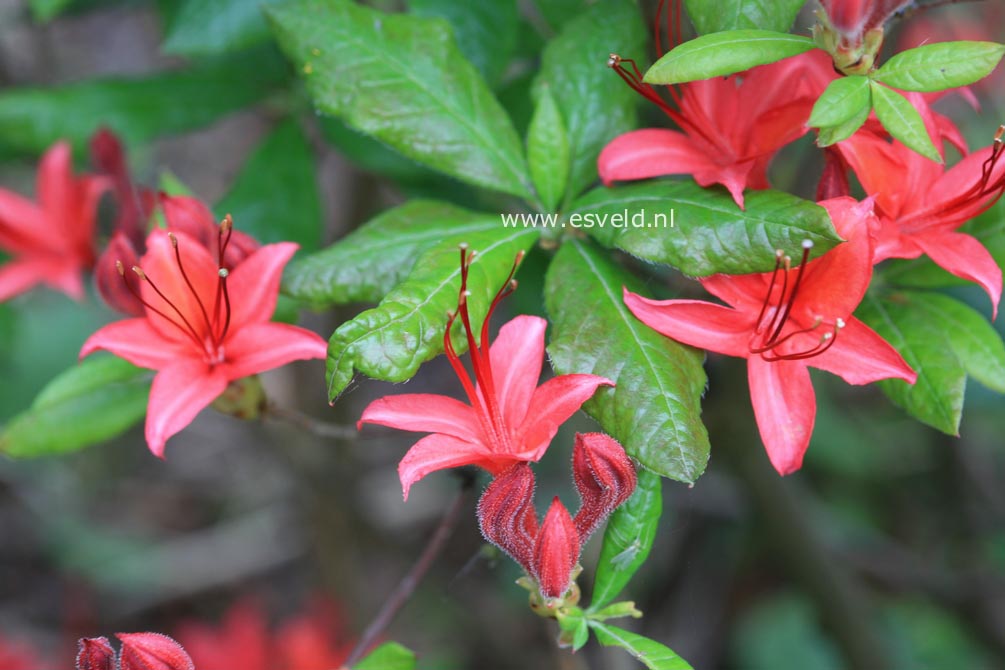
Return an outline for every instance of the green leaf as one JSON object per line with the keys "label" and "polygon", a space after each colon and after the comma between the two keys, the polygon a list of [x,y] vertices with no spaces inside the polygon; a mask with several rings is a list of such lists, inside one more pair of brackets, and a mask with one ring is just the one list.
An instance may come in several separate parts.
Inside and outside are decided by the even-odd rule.
{"label": "green leaf", "polygon": [[556,616],[561,632],[558,641],[560,647],[571,648],[573,652],[577,651],[585,645],[589,638],[589,628],[583,612],[579,607],[571,607],[557,612]]}
{"label": "green leaf", "polygon": [[623,304],[623,287],[641,294],[647,293],[639,280],[611,261],[608,254],[585,241],[571,240],[562,245],[546,274],[545,301],[553,326],[548,350],[557,374],[592,373],[616,381],[616,387],[600,389],[583,408],[637,460],[655,473],[690,484],[704,472],[709,453],[708,437],[700,416],[700,400],[706,384],[701,352],[660,335],[637,320]]}
{"label": "green leaf", "polygon": [[698,33],[703,35],[723,31],[743,29],[759,29],[784,33],[790,29],[805,0],[684,0],[687,12]]}
{"label": "green leaf", "polygon": [[42,390],[31,407],[7,423],[0,435],[0,451],[15,458],[34,457],[71,452],[116,437],[145,416],[150,386],[150,372],[115,357],[97,356],[86,360],[55,378]]}
{"label": "green leaf", "polygon": [[501,228],[498,215],[469,211],[438,201],[412,200],[373,219],[329,247],[295,261],[287,268],[284,279],[284,292],[315,307],[353,302],[377,302],[408,275],[420,254],[445,239],[473,234],[488,234]]}
{"label": "green leaf", "polygon": [[821,128],[818,133],[817,144],[821,148],[833,145],[850,137],[866,122],[872,110],[870,106],[862,109],[854,116],[842,123],[831,127]]}
{"label": "green leaf", "polygon": [[220,213],[231,213],[238,229],[251,234],[262,242],[268,243],[286,240],[298,243],[304,251],[316,250],[320,244],[322,218],[315,163],[315,156],[307,139],[296,121],[289,120],[282,123],[265,138],[245,163],[225,197],[218,203],[216,210]]}
{"label": "green leaf", "polygon": [[415,654],[402,645],[392,642],[388,642],[379,646],[354,666],[353,670],[413,670],[416,664]]}
{"label": "green leaf", "polygon": [[[821,255],[840,241],[826,211],[814,203],[777,191],[748,191],[745,195],[746,210],[740,210],[725,189],[702,189],[691,181],[653,181],[614,188],[597,188],[576,201],[567,218],[607,247],[615,247],[646,260],[672,265],[687,275],[704,276],[716,273],[739,274],[768,271],[774,268],[776,250],[780,249],[794,258],[801,257],[803,239],[814,241],[813,256]],[[656,217],[661,214],[673,225],[664,227]]]}
{"label": "green leaf", "polygon": [[1005,53],[1005,45],[992,42],[968,41],[956,41],[928,44],[898,53],[872,74],[872,78],[894,88],[908,91],[933,92],[955,88],[972,84],[985,77],[993,71]]}
{"label": "green leaf", "polygon": [[343,119],[349,126],[374,137],[419,162],[470,183],[529,199],[531,195],[530,181],[519,138],[508,117],[476,70],[458,49],[449,26],[444,20],[397,14],[390,15],[344,0],[295,0],[267,10],[280,45],[304,75],[309,92],[319,110]]}
{"label": "green leaf", "polygon": [[73,2],[73,0],[29,0],[28,4],[31,10],[33,17],[36,21],[44,23],[49,21],[57,16],[69,7]]}
{"label": "green leaf", "polygon": [[489,83],[494,84],[498,83],[516,48],[518,39],[519,16],[516,0],[483,0],[479,2],[458,2],[454,0],[408,0],[409,9],[414,15],[427,17],[434,16],[442,17],[450,23],[459,49]]}
{"label": "green leaf", "polygon": [[896,404],[920,421],[950,435],[957,435],[963,406],[966,377],[966,371],[953,349],[953,344],[942,323],[932,321],[931,317],[918,307],[919,300],[924,302],[923,293],[899,292],[890,296],[879,298],[867,295],[856,315],[896,348],[918,375],[917,382],[912,386],[901,380],[885,380],[878,383],[882,391]]}
{"label": "green leaf", "polygon": [[569,175],[570,156],[568,138],[560,111],[548,87],[542,87],[538,93],[537,105],[528,130],[527,145],[528,162],[535,187],[546,211],[554,211],[566,191]]}
{"label": "green leaf", "polygon": [[568,194],[573,197],[597,180],[596,160],[602,148],[615,137],[637,127],[636,109],[642,99],[605,66],[611,51],[626,54],[643,54],[645,49],[646,35],[637,4],[631,0],[606,0],[591,5],[579,12],[545,48],[540,71],[534,85],[536,89],[549,88],[562,113],[567,131],[571,158]]}
{"label": "green leaf", "polygon": [[644,81],[650,84],[676,84],[728,75],[744,71],[758,65],[769,64],[816,48],[812,38],[765,30],[730,30],[701,36],[680,45],[663,55],[645,74]]}
{"label": "green leaf", "polygon": [[649,555],[655,538],[662,509],[661,479],[657,475],[646,470],[639,470],[638,475],[638,485],[631,498],[615,510],[607,524],[595,578],[590,611],[597,611],[617,597]]}
{"label": "green leaf", "polygon": [[868,78],[863,76],[848,76],[836,79],[829,85],[818,99],[814,106],[807,124],[812,127],[821,128],[839,126],[859,117],[865,111],[866,117],[871,109],[870,83]]}
{"label": "green leaf", "polygon": [[446,237],[420,257],[406,279],[387,294],[377,307],[366,311],[340,326],[330,338],[327,362],[328,395],[332,401],[348,386],[357,370],[372,378],[400,382],[411,378],[422,363],[442,352],[443,335],[448,311],[456,309],[460,278],[458,246],[463,241],[477,254],[469,274],[469,303],[474,327],[478,328],[491,300],[504,281],[518,252],[527,250],[537,239],[539,231],[532,229],[502,229],[498,224],[494,230],[456,234]]}
{"label": "green leaf", "polygon": [[91,134],[103,125],[117,132],[126,144],[142,143],[154,138],[196,129],[258,101],[286,78],[286,66],[273,51],[245,55],[233,60],[164,73],[141,79],[114,78],[88,81],[49,88],[10,88],[0,93],[0,151],[14,151],[33,155],[40,154],[58,139],[69,139],[78,150],[83,150]]}
{"label": "green leaf", "polygon": [[692,666],[667,647],[655,641],[640,635],[608,624],[590,620],[589,624],[601,644],[605,646],[614,646],[621,647],[651,670],[693,670]]}
{"label": "green leaf", "polygon": [[873,81],[870,85],[872,92],[873,105],[878,118],[890,135],[912,150],[938,163],[943,161],[931,138],[919,113],[905,97],[893,90]]}
{"label": "green leaf", "polygon": [[262,10],[264,6],[278,3],[285,0],[180,0],[164,38],[162,49],[165,53],[189,56],[203,56],[235,51],[267,42],[270,35]]}

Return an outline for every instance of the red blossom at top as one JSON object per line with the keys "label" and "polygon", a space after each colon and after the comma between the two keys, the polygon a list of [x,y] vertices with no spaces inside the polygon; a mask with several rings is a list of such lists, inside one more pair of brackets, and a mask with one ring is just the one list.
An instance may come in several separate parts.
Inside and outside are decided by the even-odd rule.
{"label": "red blossom at top", "polygon": [[729,307],[698,300],[650,300],[625,290],[625,304],[644,323],[668,337],[693,346],[746,359],[751,397],[760,434],[772,464],[781,475],[799,470],[813,430],[816,406],[807,366],[835,373],[851,384],[864,384],[893,377],[913,383],[917,377],[897,351],[876,333],[852,315],[865,294],[872,275],[872,244],[869,227],[875,225],[871,201],[857,203],[849,197],[820,202],[829,212],[838,233],[847,240],[818,259],[807,262],[811,243],[805,243],[802,264],[792,269],[790,259],[779,254],[776,269],[770,273],[733,276],[716,275],[700,280],[707,291],[727,302]]}
{"label": "red blossom at top", "polygon": [[282,269],[298,247],[292,243],[267,244],[247,256],[236,254],[231,262],[230,248],[234,235],[229,217],[219,226],[214,226],[215,235],[207,244],[185,232],[185,219],[173,208],[177,201],[169,200],[165,210],[170,230],[154,229],[146,240],[146,254],[132,269],[119,262],[118,271],[126,285],[144,305],[144,316],[107,325],[88,338],[81,351],[81,357],[105,349],[139,366],[158,370],[152,385],[146,423],[146,438],[152,453],[162,457],[166,440],[190,423],[197,414],[224,391],[229,382],[275,368],[297,359],[324,359],[327,344],[317,335],[299,327],[269,322],[276,305]]}
{"label": "red blossom at top", "polygon": [[195,670],[192,660],[180,644],[168,636],[157,633],[147,632],[143,633],[119,633],[115,636],[123,643],[117,659],[115,652],[106,638],[84,638],[78,641],[78,653],[76,661],[76,670]]}
{"label": "red blossom at top", "polygon": [[[591,374],[558,375],[537,387],[544,355],[545,319],[532,316],[519,316],[502,326],[494,343],[489,339],[489,320],[498,303],[515,288],[514,273],[520,258],[488,309],[479,337],[474,331],[468,307],[468,270],[475,253],[461,248],[461,281],[457,311],[451,315],[444,333],[444,350],[460,380],[470,404],[466,404],[448,396],[429,394],[405,394],[377,399],[365,409],[357,425],[371,423],[409,431],[433,433],[414,444],[399,464],[399,473],[406,500],[411,485],[433,471],[474,464],[496,475],[518,462],[537,461],[542,457],[559,427],[601,386],[614,385],[610,380]],[[459,317],[466,335],[474,376],[472,381],[454,348],[450,335],[452,325]]]}
{"label": "red blossom at top", "polygon": [[98,201],[111,184],[102,177],[90,176],[74,177],[70,144],[60,141],[47,151],[40,162],[36,184],[36,203],[11,191],[0,189],[0,249],[13,258],[0,268],[0,303],[41,284],[45,284],[79,300],[85,294],[81,275],[93,265],[95,258],[93,242]]}
{"label": "red blossom at top", "polygon": [[912,0],[819,0],[831,26],[843,35],[848,42],[860,41],[865,33],[876,28],[882,28],[886,21],[901,8],[909,4]]}

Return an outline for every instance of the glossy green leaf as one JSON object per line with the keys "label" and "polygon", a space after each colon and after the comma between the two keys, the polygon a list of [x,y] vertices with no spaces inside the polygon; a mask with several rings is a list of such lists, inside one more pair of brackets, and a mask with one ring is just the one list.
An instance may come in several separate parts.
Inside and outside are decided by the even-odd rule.
{"label": "glossy green leaf", "polygon": [[470,269],[468,303],[477,329],[493,297],[504,281],[518,252],[527,250],[537,239],[539,231],[532,229],[502,229],[498,224],[493,231],[454,234],[444,238],[420,257],[405,280],[388,293],[377,307],[366,311],[340,326],[330,338],[327,362],[328,395],[332,401],[348,386],[357,370],[372,378],[390,381],[404,381],[412,377],[422,363],[442,352],[443,336],[448,311],[456,310],[460,276],[458,245],[463,242],[478,253]]}
{"label": "glossy green leaf", "polygon": [[459,49],[489,83],[495,84],[500,80],[516,48],[518,39],[519,15],[516,0],[481,0],[477,2],[458,2],[454,0],[408,0],[409,9],[414,15],[428,17],[441,17],[450,23]]}
{"label": "glossy green leaf", "polygon": [[874,81],[871,84],[873,105],[878,119],[891,136],[919,154],[939,163],[943,161],[931,138],[919,113],[909,101],[901,94]]}
{"label": "glossy green leaf", "polygon": [[820,129],[817,138],[817,145],[822,148],[833,145],[850,137],[863,126],[868,119],[872,110],[871,106],[859,110],[859,112],[846,121],[835,126]]}
{"label": "glossy green leaf", "polygon": [[388,642],[381,645],[375,649],[362,660],[353,666],[353,670],[414,670],[416,663],[415,654],[400,644],[392,642]]}
{"label": "glossy green leaf", "polygon": [[569,142],[571,161],[568,193],[572,198],[597,180],[596,160],[602,148],[615,137],[637,127],[636,111],[642,98],[615,76],[606,65],[610,52],[638,55],[644,54],[646,39],[645,29],[636,3],[631,0],[606,0],[588,6],[565,25],[560,34],[548,43],[543,55],[540,71],[535,81],[535,89],[549,88],[564,118]]}
{"label": "glossy green leaf", "polygon": [[765,30],[730,30],[701,36],[680,45],[665,54],[645,73],[644,82],[651,84],[675,84],[706,79],[738,73],[759,65],[769,64],[816,48],[812,38]]}
{"label": "glossy green leaf", "polygon": [[871,75],[874,79],[894,88],[908,91],[935,92],[973,84],[991,73],[1005,55],[1005,45],[993,42],[967,41],[956,41],[928,44],[897,53]]}
{"label": "glossy green leaf", "polygon": [[561,113],[548,87],[539,88],[537,105],[528,130],[527,145],[527,153],[531,175],[539,197],[546,211],[554,211],[559,204],[566,190],[569,178],[570,156],[568,137]]}
{"label": "glossy green leaf", "polygon": [[320,242],[322,219],[320,196],[318,190],[314,152],[297,122],[290,120],[282,123],[265,138],[245,163],[228,192],[215,208],[219,214],[230,213],[238,229],[248,233],[265,243],[291,241],[298,243],[303,251],[317,250]]}
{"label": "glossy green leaf", "polygon": [[179,0],[179,4],[166,31],[162,47],[165,53],[189,56],[204,56],[236,51],[269,41],[270,33],[261,9],[266,6],[279,3],[285,0]]}
{"label": "glossy green leaf", "polygon": [[383,13],[347,0],[294,0],[268,10],[276,36],[288,57],[296,64],[318,109],[343,119],[349,126],[375,137],[412,159],[470,183],[530,199],[530,180],[519,137],[505,113],[482,78],[458,48],[449,25],[441,19]]}
{"label": "glossy green leaf", "polygon": [[706,383],[701,352],[660,335],[637,320],[623,304],[623,287],[645,295],[646,291],[641,282],[610,259],[609,254],[586,241],[571,240],[564,243],[547,271],[545,290],[546,307],[553,323],[548,351],[558,374],[591,373],[616,381],[616,387],[600,389],[583,408],[641,464],[659,475],[690,483],[703,473],[709,456],[708,436],[700,417],[700,402]]}
{"label": "glossy green leaf", "polygon": [[631,498],[615,510],[607,524],[596,572],[590,610],[597,611],[616,598],[648,557],[654,541],[662,511],[662,480],[655,474],[643,469],[638,472],[638,485]]}
{"label": "glossy green leaf", "polygon": [[693,670],[692,666],[670,649],[662,644],[638,634],[604,623],[590,620],[589,624],[600,643],[605,646],[614,646],[621,647],[651,670]]}
{"label": "glossy green leaf", "polygon": [[704,34],[730,30],[747,29],[759,29],[784,33],[790,29],[805,0],[685,0],[687,13],[699,34]]}
{"label": "glossy green leaf", "polygon": [[952,341],[942,323],[935,321],[917,306],[919,301],[925,301],[920,293],[900,292],[884,298],[867,296],[856,314],[900,352],[904,359],[918,374],[917,382],[912,386],[901,380],[886,380],[878,383],[883,392],[895,403],[916,419],[950,435],[957,435],[963,406],[966,377],[966,371],[953,349]]}
{"label": "glossy green leaf", "polygon": [[839,126],[862,115],[863,110],[867,116],[871,108],[870,82],[868,78],[863,76],[848,76],[838,78],[831,82],[818,99],[814,106],[807,124],[812,127],[821,128]]}
{"label": "glossy green leaf", "polygon": [[188,131],[208,125],[223,116],[257,102],[286,79],[285,63],[272,51],[247,54],[235,59],[137,79],[115,78],[93,80],[47,88],[8,88],[0,93],[0,152],[7,151],[38,155],[58,139],[69,139],[77,149],[82,151],[92,133],[101,126],[109,127],[118,133],[126,144],[141,143],[157,137]]}
{"label": "glossy green leaf", "polygon": [[653,181],[614,188],[597,188],[575,202],[567,218],[607,247],[615,247],[646,260],[668,264],[691,276],[704,276],[716,273],[739,274],[768,271],[774,268],[776,250],[780,249],[795,258],[801,256],[803,239],[814,241],[813,254],[817,256],[835,246],[840,240],[825,209],[813,203],[778,191],[748,191],[745,195],[746,210],[740,210],[727,192],[721,189],[704,189],[689,181]]}
{"label": "glossy green leaf", "polygon": [[29,409],[9,421],[0,434],[0,452],[16,458],[34,457],[71,452],[116,437],[145,416],[152,374],[121,359],[109,356],[94,356],[58,376],[43,389]]}

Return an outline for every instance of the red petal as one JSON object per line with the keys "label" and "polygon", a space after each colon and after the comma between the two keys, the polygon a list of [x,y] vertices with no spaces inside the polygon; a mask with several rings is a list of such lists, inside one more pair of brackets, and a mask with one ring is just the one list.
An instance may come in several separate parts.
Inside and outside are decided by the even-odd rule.
{"label": "red petal", "polygon": [[275,667],[274,658],[270,658],[271,635],[268,629],[266,616],[260,603],[254,598],[243,598],[229,608],[221,625],[213,626],[197,623],[183,623],[178,629],[177,640],[188,652],[197,670],[205,670],[233,668],[243,670],[271,670]]}
{"label": "red petal", "polygon": [[227,281],[232,303],[231,327],[239,329],[246,324],[267,322],[271,318],[275,308],[283,269],[298,248],[294,243],[285,242],[264,246],[240,263],[231,273]]}
{"label": "red petal", "polygon": [[4,302],[15,296],[26,292],[49,279],[51,272],[55,269],[49,260],[41,259],[25,258],[27,259],[16,259],[8,262],[0,267],[0,302]]}
{"label": "red petal", "polygon": [[208,207],[198,199],[190,196],[170,196],[162,193],[160,203],[164,214],[168,229],[176,233],[183,233],[195,240],[210,252],[215,259],[217,253],[217,240],[219,229],[212,213]]}
{"label": "red petal", "polygon": [[209,405],[227,388],[228,380],[221,372],[200,361],[185,361],[164,368],[155,376],[151,390],[146,421],[145,434],[150,450],[159,457],[163,457],[165,442],[172,436],[187,426],[203,409]]}
{"label": "red petal", "polygon": [[477,515],[483,536],[510,556],[530,574],[534,574],[534,545],[538,530],[534,501],[535,479],[531,468],[525,463],[518,463],[497,476],[485,490],[479,501]]}
{"label": "red petal", "polygon": [[48,225],[45,213],[33,202],[13,192],[0,189],[0,247],[9,252],[28,252],[50,248],[52,232]]}
{"label": "red petal", "polygon": [[917,375],[894,348],[879,335],[860,320],[853,317],[846,321],[845,327],[840,330],[833,345],[823,353],[805,361],[808,365],[838,375],[848,383],[858,385],[872,383],[881,379],[898,378],[913,384],[916,380]]}
{"label": "red petal", "polygon": [[115,635],[123,644],[120,655],[120,665],[119,670],[195,670],[192,660],[182,647],[174,640],[168,636],[157,633],[119,633]]}
{"label": "red petal", "polygon": [[106,325],[90,336],[85,342],[80,353],[80,359],[98,350],[108,351],[138,366],[153,369],[160,369],[182,360],[188,354],[188,350],[177,343],[163,338],[150,324],[147,319],[129,319]]}
{"label": "red petal", "polygon": [[671,300],[663,301],[648,299],[626,290],[624,292],[624,301],[629,310],[645,325],[674,340],[719,353],[745,358],[749,353],[749,343],[756,317],[737,310],[707,302],[695,300]]}
{"label": "red petal", "polygon": [[404,394],[393,396],[389,396],[375,400],[366,408],[357,424],[357,429],[366,423],[381,425],[406,431],[439,433],[451,436],[470,443],[480,443],[485,441],[475,412],[470,406],[451,397],[432,394]]}
{"label": "red petal", "polygon": [[[95,278],[99,292],[108,305],[120,312],[139,317],[145,314],[144,306],[137,296],[139,292],[139,278],[129,269],[139,261],[135,248],[125,233],[118,230],[112,237],[108,245],[99,257],[95,267]],[[122,263],[126,274],[120,274],[117,267],[117,261]]]}
{"label": "red petal", "polygon": [[542,457],[561,424],[570,418],[596,391],[601,386],[614,386],[614,382],[599,376],[588,374],[569,374],[552,378],[536,389],[532,397],[528,414],[517,439],[520,450],[519,454],[514,455],[518,460],[537,461]]}
{"label": "red petal", "polygon": [[962,233],[926,231],[910,237],[935,263],[955,276],[977,283],[986,291],[992,303],[993,309],[992,321],[996,318],[997,310],[1003,287],[1002,270],[988,251],[976,238]]}
{"label": "red petal", "polygon": [[70,222],[65,219],[74,208],[74,189],[71,162],[72,158],[70,145],[65,140],[51,146],[43,156],[39,165],[36,182],[37,199],[52,224],[64,228],[70,228]]}
{"label": "red petal", "polygon": [[238,330],[231,324],[231,333],[224,346],[224,353],[227,360],[225,373],[228,378],[237,379],[276,368],[295,360],[325,359],[328,343],[314,332],[303,328],[287,324],[267,322],[247,325]]}
{"label": "red petal", "polygon": [[620,444],[608,435],[601,433],[576,434],[573,455],[573,469],[574,481],[583,503],[574,520],[580,540],[584,542],[606,518],[611,512],[627,500],[634,491],[637,481],[636,469]]}
{"label": "red petal", "polygon": [[620,135],[604,147],[598,158],[598,172],[603,182],[608,185],[614,181],[635,180],[674,174],[691,174],[701,170],[719,170],[717,164],[710,160],[702,147],[697,146],[688,136],[678,131],[659,129],[643,129]]}
{"label": "red petal", "polygon": [[527,414],[530,401],[539,381],[544,355],[544,339],[547,321],[541,317],[523,315],[515,318],[503,325],[490,348],[490,359],[496,394],[506,425],[512,428],[520,426]]}
{"label": "red petal", "polygon": [[491,459],[493,455],[482,444],[469,442],[445,434],[433,434],[423,438],[411,447],[400,462],[398,467],[399,477],[402,483],[404,500],[407,500],[410,487],[416,482],[432,472],[444,469],[469,465],[482,465]]}
{"label": "red petal", "polygon": [[578,562],[580,551],[580,540],[574,523],[568,512],[556,496],[542,522],[534,549],[534,575],[538,582],[542,595],[551,598],[559,598],[567,592],[572,580],[572,572]]}
{"label": "red petal", "polygon": [[76,670],[115,670],[115,653],[106,637],[97,638],[81,638],[78,642],[78,653],[76,659]]}
{"label": "red petal", "polygon": [[748,361],[748,378],[753,406],[760,434],[772,464],[782,476],[800,469],[812,433],[815,417],[815,396],[805,362],[784,360],[772,362],[765,361],[759,356],[751,356]]}
{"label": "red petal", "polygon": [[[212,313],[215,302],[219,279],[217,265],[205,247],[193,238],[181,232],[175,234],[185,274],[180,271],[175,249],[166,231],[157,228],[148,236],[146,252],[140,262],[140,266],[151,281],[141,281],[141,293],[145,301],[162,312],[176,322],[181,323],[180,313],[202,340],[208,331],[207,319],[212,323],[217,320]],[[177,341],[190,342],[190,336],[186,335],[187,328],[183,328],[148,310],[148,319],[166,337]],[[169,304],[153,289],[151,282],[167,297]],[[185,280],[185,275],[195,288],[195,293]]]}

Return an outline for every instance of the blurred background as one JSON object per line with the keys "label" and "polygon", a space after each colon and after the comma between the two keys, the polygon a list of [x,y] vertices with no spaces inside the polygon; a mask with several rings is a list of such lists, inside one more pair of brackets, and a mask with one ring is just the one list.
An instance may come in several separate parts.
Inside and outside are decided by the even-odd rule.
{"label": "blurred background", "polygon": [[[461,484],[450,472],[433,475],[416,486],[403,504],[395,466],[414,438],[370,427],[357,435],[353,426],[366,402],[401,388],[361,378],[332,408],[325,401],[322,363],[314,360],[262,376],[272,401],[305,414],[284,420],[244,422],[208,410],[169,443],[165,462],[150,455],[139,427],[106,444],[68,455],[28,460],[0,459],[0,670],[70,669],[77,637],[154,629],[177,637],[194,652],[200,670],[323,670],[335,668],[421,550]],[[819,410],[815,435],[803,471],[781,480],[768,465],[752,417],[742,361],[711,356],[704,415],[714,446],[708,471],[693,488],[664,481],[665,510],[654,552],[627,591],[646,616],[628,626],[670,646],[696,668],[752,670],[1005,669],[1005,412],[1001,396],[971,384],[959,438],[947,437],[912,420],[871,387],[852,388],[824,373],[814,374]],[[84,169],[89,133],[109,123],[123,136],[136,181],[153,186],[180,183],[265,241],[293,237],[310,251],[339,238],[371,216],[411,196],[430,195],[469,205],[478,193],[417,166],[333,121],[314,115],[292,72],[270,43],[264,22],[252,20],[236,38],[207,16],[201,34],[182,29],[185,3],[94,0],[0,0],[0,187],[30,194],[38,157],[55,139],[53,127],[69,135]],[[422,669],[634,668],[638,664],[621,651],[590,645],[574,656],[555,647],[556,626],[529,613],[514,563],[483,544],[473,512],[480,479],[441,558],[385,635],[417,651]],[[115,318],[92,290],[83,306],[44,288],[0,306],[0,422],[21,413],[48,381],[74,363],[81,344],[98,326]],[[888,42],[1005,37],[1001,1],[929,9],[895,26]],[[1000,67],[992,82],[976,87],[980,114],[952,95],[939,103],[975,146],[985,146],[1005,116],[1005,88]],[[526,127],[540,26],[523,23],[516,56],[497,77],[496,91],[521,128]],[[568,467],[574,431],[595,429],[582,414],[562,430],[538,470],[541,506],[553,492],[574,502]],[[773,184],[811,198],[819,168],[810,136],[784,151],[773,167]],[[520,289],[501,313],[543,313],[537,251],[522,269]],[[461,390],[444,359],[427,363],[407,389],[457,395]],[[301,323],[326,336],[365,305],[302,315]],[[987,315],[987,299],[978,289],[952,290]],[[583,555],[586,586],[600,545],[594,540]],[[1001,205],[986,216],[995,221],[1000,253],[1005,213]],[[684,285],[681,277],[667,275],[668,291]]]}

